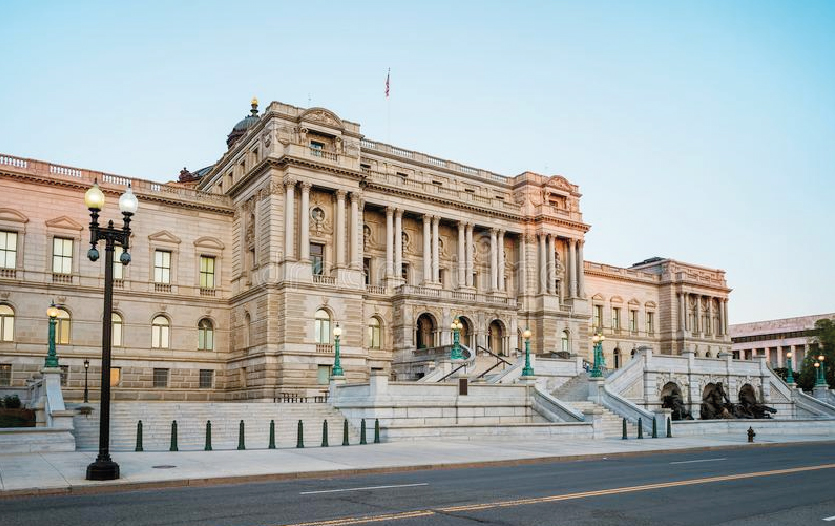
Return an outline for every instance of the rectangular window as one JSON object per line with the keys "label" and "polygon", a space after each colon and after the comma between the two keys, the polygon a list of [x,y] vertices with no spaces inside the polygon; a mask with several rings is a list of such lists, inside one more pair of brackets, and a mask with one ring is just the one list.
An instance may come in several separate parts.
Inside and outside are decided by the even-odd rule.
{"label": "rectangular window", "polygon": [[211,369],[200,369],[199,376],[199,388],[212,388],[213,384],[213,375],[214,371]]}
{"label": "rectangular window", "polygon": [[9,269],[16,269],[17,234],[14,232],[4,232],[0,232],[0,268]]}
{"label": "rectangular window", "polygon": [[638,311],[634,310],[630,310],[629,319],[629,326],[630,332],[634,333],[638,333],[638,320],[637,322],[638,315]]}
{"label": "rectangular window", "polygon": [[402,265],[401,276],[406,284],[409,284],[409,264],[404,262]]}
{"label": "rectangular window", "polygon": [[170,283],[170,273],[171,253],[167,251],[155,250],[155,256],[154,281],[157,283]]}
{"label": "rectangular window", "polygon": [[310,141],[310,147],[312,155],[319,157],[323,156],[322,155],[322,151],[324,150],[325,145],[322,143],[314,141]]}
{"label": "rectangular window", "polygon": [[594,305],[593,318],[593,327],[596,331],[600,332],[602,328],[602,315],[603,305]]}
{"label": "rectangular window", "polygon": [[329,382],[331,367],[328,365],[317,365],[317,383],[320,385],[327,385]]}
{"label": "rectangular window", "polygon": [[72,274],[73,244],[73,240],[69,239],[57,237],[53,239],[53,274]]}
{"label": "rectangular window", "polygon": [[0,386],[11,386],[11,364],[0,364]]}
{"label": "rectangular window", "polygon": [[61,365],[59,366],[61,371],[60,376],[60,385],[63,386],[67,386],[68,376],[68,366],[66,365]]}
{"label": "rectangular window", "polygon": [[165,368],[153,368],[153,387],[160,388],[169,386],[168,385],[169,369]]}
{"label": "rectangular window", "polygon": [[125,265],[121,263],[120,258],[124,251],[124,247],[115,247],[114,251],[113,270],[113,276],[114,280],[123,280],[124,274],[124,267]]}
{"label": "rectangular window", "polygon": [[371,258],[363,258],[363,269],[365,282],[366,286],[371,284]]}
{"label": "rectangular window", "polygon": [[613,307],[612,310],[612,329],[616,331],[620,331],[620,314],[621,308]]}
{"label": "rectangular window", "polygon": [[208,256],[200,256],[200,289],[215,289],[215,258]]}
{"label": "rectangular window", "polygon": [[647,312],[646,315],[646,330],[648,334],[654,334],[654,312]]}
{"label": "rectangular window", "polygon": [[313,275],[320,276],[324,274],[324,251],[325,247],[324,244],[318,243],[310,243],[310,253]]}
{"label": "rectangular window", "polygon": [[110,367],[110,386],[115,387],[119,385],[121,380],[121,367]]}

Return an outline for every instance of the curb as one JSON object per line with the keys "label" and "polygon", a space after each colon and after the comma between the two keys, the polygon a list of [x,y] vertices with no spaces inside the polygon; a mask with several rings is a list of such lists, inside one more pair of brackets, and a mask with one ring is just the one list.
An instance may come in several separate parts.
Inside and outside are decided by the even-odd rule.
{"label": "curb", "polygon": [[659,454],[749,449],[755,448],[797,447],[828,444],[835,445],[833,440],[811,441],[783,443],[778,442],[728,445],[705,446],[637,451],[625,451],[605,453],[595,453],[508,460],[429,464],[368,468],[353,468],[333,470],[249,475],[140,482],[114,482],[105,486],[96,484],[49,488],[35,488],[0,491],[0,500],[7,500],[30,497],[73,495],[87,495],[159,489],[201,487],[272,482],[305,479],[320,479],[341,478],[356,475],[379,474],[425,470],[464,469],[490,467],[508,467],[572,461],[643,457]]}

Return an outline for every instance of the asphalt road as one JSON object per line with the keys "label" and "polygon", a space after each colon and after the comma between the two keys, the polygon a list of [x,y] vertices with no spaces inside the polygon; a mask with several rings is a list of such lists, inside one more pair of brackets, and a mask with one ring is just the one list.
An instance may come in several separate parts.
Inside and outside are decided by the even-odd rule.
{"label": "asphalt road", "polygon": [[418,471],[315,480],[137,491],[94,495],[41,497],[0,501],[0,522],[3,526],[34,525],[88,526],[95,525],[160,525],[273,526],[289,524],[332,526],[359,524],[397,524],[402,526],[495,524],[500,525],[712,525],[768,525],[835,524],[835,444],[811,444],[742,450],[734,449],[692,453],[658,454],[618,459],[537,464],[524,466]]}

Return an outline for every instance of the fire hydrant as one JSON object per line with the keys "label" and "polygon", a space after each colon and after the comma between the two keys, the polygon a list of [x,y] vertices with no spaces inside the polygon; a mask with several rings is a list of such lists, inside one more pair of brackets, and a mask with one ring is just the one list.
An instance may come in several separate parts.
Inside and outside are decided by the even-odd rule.
{"label": "fire hydrant", "polygon": [[757,435],[751,426],[747,431],[748,441],[748,443],[753,443],[754,441],[754,437]]}

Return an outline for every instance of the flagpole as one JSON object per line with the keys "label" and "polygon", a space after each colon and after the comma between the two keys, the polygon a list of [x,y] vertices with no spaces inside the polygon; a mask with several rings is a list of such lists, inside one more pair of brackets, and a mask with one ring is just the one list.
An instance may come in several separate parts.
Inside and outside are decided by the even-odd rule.
{"label": "flagpole", "polygon": [[391,111],[390,88],[390,68],[388,68],[386,83],[386,90],[385,90],[387,106],[387,143],[391,145]]}

